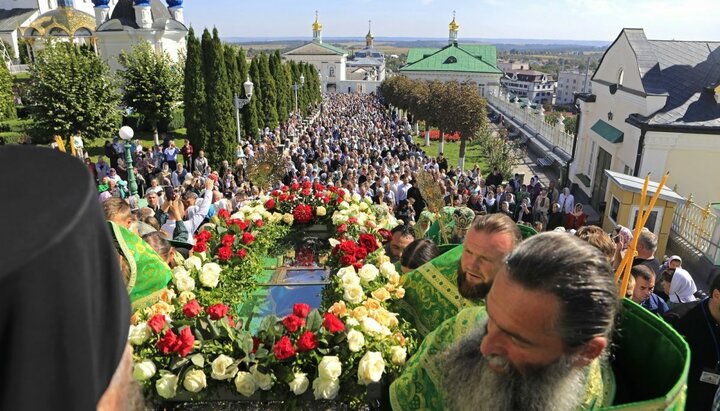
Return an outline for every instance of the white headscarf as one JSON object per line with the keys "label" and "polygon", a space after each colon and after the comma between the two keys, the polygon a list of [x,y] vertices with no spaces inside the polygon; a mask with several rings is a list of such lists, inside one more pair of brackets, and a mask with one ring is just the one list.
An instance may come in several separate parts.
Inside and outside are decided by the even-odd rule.
{"label": "white headscarf", "polygon": [[675,271],[673,275],[670,287],[670,294],[669,292],[670,301],[674,303],[684,303],[697,300],[693,293],[697,292],[697,288],[690,274],[685,270],[679,267]]}

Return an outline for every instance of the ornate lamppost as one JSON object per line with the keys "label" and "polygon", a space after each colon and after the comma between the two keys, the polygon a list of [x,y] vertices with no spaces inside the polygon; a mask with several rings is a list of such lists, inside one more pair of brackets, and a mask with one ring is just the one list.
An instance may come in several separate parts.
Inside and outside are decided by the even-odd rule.
{"label": "ornate lamppost", "polygon": [[238,94],[234,93],[233,101],[235,106],[236,112],[237,141],[239,145],[241,142],[240,113],[240,109],[241,109],[250,102],[252,96],[254,84],[250,81],[249,76],[243,84],[244,91],[247,98],[243,99],[239,98]]}
{"label": "ornate lamppost", "polygon": [[130,142],[134,135],[134,131],[131,127],[127,126],[122,126],[119,131],[119,136],[125,143],[124,147],[125,155],[125,162],[127,167],[128,177],[128,186],[131,196],[136,196],[138,188],[134,173],[134,169],[131,150],[131,146]]}
{"label": "ornate lamppost", "polygon": [[304,84],[305,80],[304,75],[303,77],[302,73],[299,79],[299,85],[296,81],[293,85],[294,94],[295,98],[295,113],[297,116],[298,112],[298,91],[300,87]]}

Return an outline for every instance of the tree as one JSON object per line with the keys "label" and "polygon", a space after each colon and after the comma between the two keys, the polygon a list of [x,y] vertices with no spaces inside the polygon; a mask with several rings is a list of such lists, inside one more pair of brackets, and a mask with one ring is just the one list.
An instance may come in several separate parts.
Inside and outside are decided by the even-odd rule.
{"label": "tree", "polygon": [[184,112],[185,124],[187,132],[187,138],[196,150],[206,147],[208,136],[208,131],[205,112],[206,108],[206,99],[205,84],[203,68],[203,57],[200,43],[196,37],[193,28],[191,27],[188,34],[187,43],[187,52],[185,69],[184,90]]}
{"label": "tree", "polygon": [[572,116],[564,119],[563,124],[564,122],[564,126],[565,132],[571,135],[576,135],[577,120],[577,116]]}
{"label": "tree", "polygon": [[[258,123],[257,106],[257,93],[251,99],[250,104],[245,105],[241,111],[242,115],[244,133],[248,137],[257,137]],[[249,77],[249,67],[245,52],[241,47],[237,55],[237,61],[238,71],[243,82],[244,83]],[[240,92],[241,98],[246,99],[247,97],[243,86]]]}
{"label": "tree", "polygon": [[259,87],[262,91],[262,97],[261,104],[263,117],[265,126],[273,129],[278,125],[277,96],[276,85],[270,70],[268,57],[265,53],[261,53],[257,58],[259,61]]}
{"label": "tree", "polygon": [[276,110],[278,115],[278,119],[282,121],[286,120],[291,109],[292,105],[291,99],[292,89],[292,85],[288,80],[285,69],[278,49],[270,56],[269,63],[270,72],[273,78],[275,85],[277,97],[276,102]]}
{"label": "tree", "polygon": [[[476,83],[466,83],[461,85],[454,81],[446,83],[445,92],[440,105],[436,106],[436,110],[441,111],[445,114],[442,122],[444,131],[452,134],[456,132],[460,133],[460,143],[458,163],[461,170],[464,170],[464,165],[467,141],[473,138],[479,130],[487,128],[487,122],[486,101],[479,95]],[[452,110],[441,110],[440,107],[452,107]]]}
{"label": "tree", "polygon": [[6,64],[0,64],[0,120],[7,120],[16,119],[17,115],[14,102],[13,85],[12,77]]}
{"label": "tree", "polygon": [[96,54],[83,52],[74,44],[66,42],[49,42],[44,50],[38,53],[35,64],[30,68],[31,82],[28,92],[33,105],[31,115],[35,123],[32,132],[36,143],[49,142],[55,134],[68,139],[74,135],[80,135],[86,138],[107,138],[118,129],[120,122],[120,111],[119,107],[121,98],[117,83],[110,74],[107,64]]}
{"label": "tree", "polygon": [[119,57],[119,61],[123,68],[117,72],[123,82],[122,87],[124,91],[123,103],[134,109],[145,118],[152,128],[155,144],[159,144],[158,131],[158,122],[171,119],[173,109],[183,94],[183,75],[181,67],[172,61],[167,54],[155,52],[149,42],[143,41],[132,48],[130,53],[123,51]]}
{"label": "tree", "polygon": [[253,110],[256,114],[256,119],[255,128],[252,132],[252,135],[259,138],[258,129],[264,127],[264,119],[261,115],[263,94],[264,90],[258,86],[260,83],[260,75],[259,58],[253,58],[249,66],[249,78],[255,85],[253,96],[250,102],[253,106]]}
{"label": "tree", "polygon": [[207,145],[208,158],[214,168],[218,168],[223,160],[231,160],[234,155],[236,128],[233,103],[224,58],[224,50],[217,29],[214,29],[212,38],[206,29],[203,34],[202,43],[207,105],[206,118],[209,134]]}

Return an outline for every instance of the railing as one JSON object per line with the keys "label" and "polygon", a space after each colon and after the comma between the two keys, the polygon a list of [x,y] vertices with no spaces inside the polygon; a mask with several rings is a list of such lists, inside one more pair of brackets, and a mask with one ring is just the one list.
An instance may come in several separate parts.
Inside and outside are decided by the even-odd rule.
{"label": "railing", "polygon": [[690,195],[689,199],[675,210],[672,223],[672,230],[678,236],[685,240],[689,244],[705,255],[713,264],[720,265],[720,246],[718,238],[720,231],[720,217],[713,213],[709,204],[704,208],[699,206],[693,202],[692,195]]}
{"label": "railing", "polygon": [[571,156],[573,139],[572,135],[565,132],[563,126],[553,126],[547,123],[542,115],[523,109],[516,104],[508,101],[503,97],[498,97],[490,94],[487,99],[491,105],[505,116],[521,124],[525,130],[531,133],[536,137],[544,140],[543,143],[551,149],[556,148],[563,152],[569,157]]}
{"label": "railing", "polygon": [[11,73],[12,74],[25,73],[29,71],[29,65],[20,65],[14,64],[16,65],[11,65],[9,66]]}

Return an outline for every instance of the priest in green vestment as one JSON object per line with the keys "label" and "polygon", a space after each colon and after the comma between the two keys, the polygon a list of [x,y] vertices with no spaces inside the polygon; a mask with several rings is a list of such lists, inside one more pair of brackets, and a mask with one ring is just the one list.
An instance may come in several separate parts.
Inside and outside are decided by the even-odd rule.
{"label": "priest in green vestment", "polygon": [[443,254],[420,267],[402,276],[401,281],[406,291],[405,297],[399,301],[396,310],[417,329],[419,336],[423,337],[447,319],[454,316],[463,308],[478,305],[486,295],[497,272],[502,268],[505,258],[522,239],[516,224],[507,216],[500,214],[491,214],[477,217],[468,231],[463,244]]}
{"label": "priest in green vestment", "polygon": [[495,277],[485,307],[469,307],[445,322],[427,336],[408,364],[405,371],[390,387],[390,398],[393,410],[568,410],[597,409],[611,404],[614,396],[614,377],[605,360],[619,304],[618,291],[611,268],[598,249],[564,233],[550,232],[531,237],[515,249]]}

